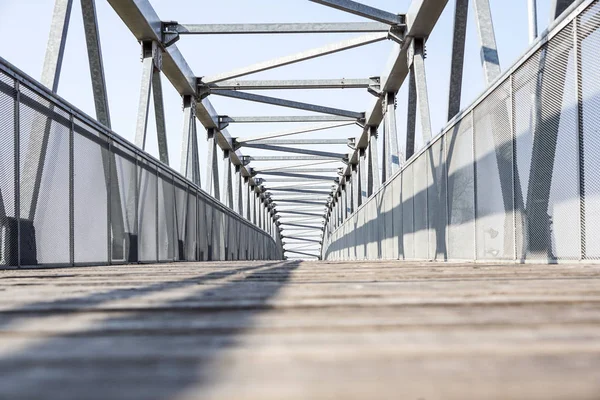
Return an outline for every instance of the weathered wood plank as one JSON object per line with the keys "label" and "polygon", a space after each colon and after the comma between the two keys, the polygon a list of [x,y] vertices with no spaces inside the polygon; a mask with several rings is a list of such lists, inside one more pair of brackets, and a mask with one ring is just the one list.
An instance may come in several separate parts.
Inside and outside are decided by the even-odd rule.
{"label": "weathered wood plank", "polygon": [[386,262],[358,263],[304,262],[231,262],[227,263],[193,263],[0,272],[0,398],[91,399],[328,399],[332,398],[435,399],[597,399],[600,395],[600,265],[489,265]]}

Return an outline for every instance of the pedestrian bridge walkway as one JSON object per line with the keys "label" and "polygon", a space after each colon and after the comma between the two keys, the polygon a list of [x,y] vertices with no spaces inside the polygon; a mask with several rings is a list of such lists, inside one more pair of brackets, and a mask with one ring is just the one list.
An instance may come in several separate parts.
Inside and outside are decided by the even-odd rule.
{"label": "pedestrian bridge walkway", "polygon": [[[489,0],[472,0],[486,90],[470,105],[461,104],[464,65],[469,1],[455,0],[448,92],[426,85],[425,48],[449,0],[413,0],[402,15],[349,0],[313,0],[290,6],[324,6],[367,18],[372,22],[208,24],[183,24],[159,17],[148,0],[110,0],[100,3],[131,32],[130,40],[141,44],[142,66],[135,140],[128,140],[112,131],[95,0],[80,0],[96,117],[83,112],[57,94],[73,0],[56,0],[41,81],[29,76],[0,55],[0,399],[355,399],[600,399],[600,121],[600,89],[597,56],[600,50],[600,0],[554,0],[550,9],[552,22],[538,35],[534,0],[530,0],[530,46],[511,68],[501,71]],[[185,35],[330,34],[361,32],[365,35],[211,76],[203,64],[195,75],[175,43]],[[237,80],[245,76],[383,41],[391,50],[390,62],[379,76],[367,75],[351,79]],[[363,112],[260,95],[256,91],[362,89],[371,106]],[[218,96],[301,110],[301,115],[229,115],[217,113],[210,100]],[[161,81],[167,77],[177,104],[183,104],[180,163],[173,168]],[[296,127],[257,136],[231,136],[229,124],[275,124]],[[443,126],[431,127],[429,99],[448,99],[448,116]],[[158,155],[146,149],[150,99],[153,98]],[[201,181],[198,130],[206,130],[206,180]],[[351,136],[309,136],[343,127],[355,129]],[[201,48],[206,63],[238,54],[229,48],[216,56]],[[396,116],[406,119],[405,145],[399,146]],[[402,87],[407,88],[407,110],[395,110]],[[358,59],[333,65],[337,70],[364,64]],[[177,2],[156,2],[170,12]],[[333,102],[327,95],[315,99]]]}
{"label": "pedestrian bridge walkway", "polygon": [[393,262],[344,263],[287,261],[209,262],[0,272],[0,398],[7,399],[211,399],[499,399],[597,399],[600,392],[600,267],[581,265],[526,265],[522,266]]}

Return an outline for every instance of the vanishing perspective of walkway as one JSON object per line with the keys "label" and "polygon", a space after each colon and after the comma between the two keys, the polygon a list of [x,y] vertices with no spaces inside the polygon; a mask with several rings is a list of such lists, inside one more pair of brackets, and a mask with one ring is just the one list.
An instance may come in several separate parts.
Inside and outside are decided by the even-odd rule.
{"label": "vanishing perspective of walkway", "polygon": [[[600,399],[600,376],[600,6],[599,0],[552,0],[549,25],[537,29],[537,0],[529,0],[529,46],[510,68],[502,70],[489,0],[411,0],[407,9],[390,11],[349,0],[313,0],[293,3],[353,15],[351,22],[245,23],[181,23],[160,18],[149,0],[80,0],[82,15],[73,14],[74,0],[56,0],[41,80],[31,77],[0,55],[0,399],[120,400],[247,399],[528,399]],[[188,63],[176,43],[201,35],[327,35],[355,33],[359,36],[306,51],[210,75]],[[112,130],[103,54],[116,48],[100,45],[99,1],[132,33],[127,39],[139,42],[142,58],[137,122],[130,141]],[[334,64],[337,78],[244,80],[239,78],[377,43],[391,48],[390,60],[379,76],[346,77],[343,63]],[[70,21],[82,17],[95,116],[87,114],[57,94]],[[426,44],[444,10],[453,5],[453,28],[447,32],[449,89],[427,83]],[[475,78],[463,76],[468,13],[473,12],[485,89],[472,104],[461,104],[463,86]],[[173,130],[168,129],[163,83],[168,82],[183,113],[179,160],[173,164]],[[365,111],[343,109],[324,94],[341,89],[370,101]],[[445,126],[433,126],[429,99],[442,99],[449,107]],[[210,101],[219,95],[248,106],[218,112]],[[249,102],[268,106],[262,115],[248,115]],[[290,100],[296,93],[318,93],[311,102]],[[257,136],[239,135],[240,126],[259,126]],[[228,49],[205,60],[238,56],[236,49]],[[294,116],[273,112],[273,106],[297,110]],[[258,94],[263,91],[288,93],[280,98]],[[157,155],[146,145],[151,139],[157,143]],[[199,151],[206,133],[207,153]]]}

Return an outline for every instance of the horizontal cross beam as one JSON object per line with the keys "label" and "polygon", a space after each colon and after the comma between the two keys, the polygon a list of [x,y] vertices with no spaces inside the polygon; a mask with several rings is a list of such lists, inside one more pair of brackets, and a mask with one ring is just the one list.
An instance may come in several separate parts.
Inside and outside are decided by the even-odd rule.
{"label": "horizontal cross beam", "polygon": [[325,190],[321,191],[315,190],[293,189],[285,189],[271,188],[266,189],[271,192],[286,192],[293,193],[314,194],[316,195],[321,194],[327,194],[331,193],[331,190]]}
{"label": "horizontal cross beam", "polygon": [[338,122],[334,123],[328,123],[313,125],[306,126],[302,128],[297,128],[295,129],[268,133],[253,137],[245,138],[236,138],[235,142],[237,146],[244,146],[251,142],[255,142],[262,141],[266,139],[271,139],[280,137],[291,136],[299,134],[307,133],[336,128],[354,125],[354,122]]}
{"label": "horizontal cross beam", "polygon": [[381,41],[387,39],[389,33],[372,33],[362,36],[342,41],[299,53],[259,63],[224,73],[208,76],[201,79],[202,83],[206,84],[210,84],[228,80],[247,75],[276,68],[327,55],[358,47]]}
{"label": "horizontal cross beam", "polygon": [[223,34],[281,34],[304,33],[356,33],[379,32],[388,32],[389,26],[383,23],[373,22],[338,22],[330,23],[324,22],[322,23],[274,23],[236,24],[179,24],[169,27],[168,33],[177,33],[181,35],[200,35]]}
{"label": "horizontal cross beam", "polygon": [[324,116],[236,116],[232,117],[228,116],[224,116],[220,117],[220,122],[223,123],[293,123],[316,122],[357,122],[356,118],[331,115],[326,115]]}
{"label": "horizontal cross beam", "polygon": [[251,161],[293,161],[291,160],[298,161],[306,161],[311,160],[309,161],[322,160],[331,160],[333,157],[315,156],[254,156],[250,157]]}
{"label": "horizontal cross beam", "polygon": [[[279,176],[283,177],[296,178],[310,179],[319,180],[332,180],[336,178],[335,176],[317,175],[303,174],[288,172],[273,172],[267,171],[269,172],[264,172],[260,174],[263,175]],[[269,178],[264,178],[267,179]]]}
{"label": "horizontal cross beam", "polygon": [[[265,140],[258,140],[254,142],[255,144],[268,145],[315,145],[319,144],[334,145],[347,145],[349,140],[345,139],[287,139],[289,140],[284,139],[276,140],[278,139],[271,140],[267,139]],[[241,145],[244,146],[246,142],[242,142]]]}
{"label": "horizontal cross beam", "polygon": [[314,112],[341,116],[355,119],[355,120],[364,118],[365,114],[363,113],[345,110],[329,107],[294,101],[278,98],[254,94],[233,90],[211,90],[211,94],[243,100],[267,104],[283,107],[298,109]]}
{"label": "horizontal cross beam", "polygon": [[334,159],[341,159],[348,156],[344,153],[323,152],[323,151],[306,149],[280,146],[264,144],[252,143],[245,143],[244,145],[245,147],[279,152],[303,154],[326,157]]}
{"label": "horizontal cross beam", "polygon": [[295,173],[318,172],[323,172],[336,173],[339,171],[338,168],[272,168],[274,169],[254,170],[254,172],[258,173],[267,174],[273,172],[285,172]]}
{"label": "horizontal cross beam", "polygon": [[241,90],[271,90],[306,89],[359,89],[368,88],[379,83],[379,79],[343,79],[321,79],[299,80],[262,80],[240,81],[235,80],[216,83],[208,85],[212,89]]}
{"label": "horizontal cross beam", "polygon": [[400,25],[404,24],[404,16],[395,14],[350,0],[308,0],[313,2],[343,11],[366,18],[390,25]]}

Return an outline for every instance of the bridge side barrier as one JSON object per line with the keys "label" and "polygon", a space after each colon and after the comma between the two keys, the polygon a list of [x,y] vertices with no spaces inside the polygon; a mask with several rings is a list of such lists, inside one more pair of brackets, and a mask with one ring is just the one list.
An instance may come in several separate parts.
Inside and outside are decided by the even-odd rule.
{"label": "bridge side barrier", "polygon": [[558,262],[600,260],[600,112],[600,75],[597,56],[600,52],[600,3],[591,0],[584,2],[550,30],[509,70],[472,105],[457,116],[427,146],[414,156],[362,206],[337,226],[326,223],[321,257],[328,260],[403,259],[451,261]]}
{"label": "bridge side barrier", "polygon": [[[175,171],[134,146],[51,92],[0,57],[0,268],[40,266],[65,266],[210,260],[283,259],[282,248],[278,235],[271,236],[206,193]],[[33,168],[23,161],[28,155],[30,137],[44,134],[44,128],[49,130],[46,158],[36,168],[42,168],[39,200],[32,212],[23,199],[35,185],[24,178],[24,168]],[[110,223],[116,213],[124,220],[117,224]],[[105,171],[104,165],[109,165],[116,170]],[[114,157],[114,163],[102,162]]]}

